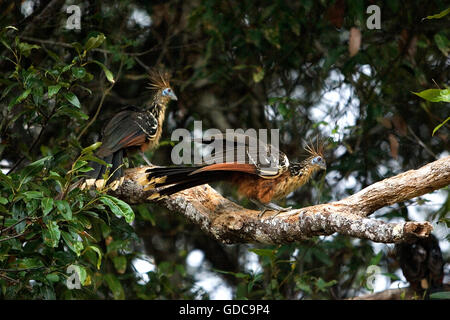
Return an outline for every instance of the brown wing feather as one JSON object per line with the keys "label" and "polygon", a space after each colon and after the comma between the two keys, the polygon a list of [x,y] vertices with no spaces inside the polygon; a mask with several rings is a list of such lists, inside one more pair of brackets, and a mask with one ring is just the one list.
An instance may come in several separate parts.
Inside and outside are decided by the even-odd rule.
{"label": "brown wing feather", "polygon": [[119,144],[123,146],[123,148],[126,148],[136,146],[140,146],[146,142],[146,135],[143,133],[139,135],[136,136],[135,133],[134,133],[125,137],[121,140],[120,140]]}
{"label": "brown wing feather", "polygon": [[197,174],[201,172],[212,171],[230,171],[247,173],[252,174],[257,174],[257,169],[254,165],[250,164],[228,163],[217,163],[219,164],[214,164],[206,166],[196,170],[189,174],[189,175],[193,175]]}

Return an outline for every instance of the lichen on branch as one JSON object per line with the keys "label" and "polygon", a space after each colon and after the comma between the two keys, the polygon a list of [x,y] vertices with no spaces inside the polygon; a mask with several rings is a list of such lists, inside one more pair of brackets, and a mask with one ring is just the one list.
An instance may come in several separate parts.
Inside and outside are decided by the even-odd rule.
{"label": "lichen on branch", "polygon": [[[299,241],[316,236],[338,233],[375,242],[392,243],[404,241],[416,237],[427,237],[433,229],[429,222],[412,222],[390,223],[367,217],[378,209],[422,195],[444,187],[450,184],[450,155],[426,165],[416,170],[411,170],[375,183],[353,195],[339,201],[296,209],[272,217],[269,211],[262,217],[258,216],[258,211],[246,209],[223,197],[207,184],[179,192],[158,203],[171,211],[179,212],[215,239],[224,243],[254,243],[281,244]],[[148,194],[138,182],[148,167],[142,167],[127,170],[124,182],[116,191],[111,191],[114,195],[131,204],[147,202]]]}

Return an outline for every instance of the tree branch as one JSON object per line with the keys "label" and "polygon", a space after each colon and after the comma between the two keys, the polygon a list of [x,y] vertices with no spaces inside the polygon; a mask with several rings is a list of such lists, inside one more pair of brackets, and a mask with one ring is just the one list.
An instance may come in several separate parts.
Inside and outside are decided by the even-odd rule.
{"label": "tree branch", "polygon": [[[377,182],[355,194],[339,201],[296,209],[270,218],[270,212],[260,219],[257,211],[246,209],[223,197],[208,185],[199,186],[175,194],[159,203],[172,211],[179,212],[192,222],[200,226],[202,230],[216,239],[225,243],[260,243],[281,244],[293,242],[320,235],[330,235],[336,232],[353,237],[371,240],[375,242],[390,243],[400,242],[417,237],[427,237],[433,229],[429,222],[411,222],[389,223],[366,217],[378,209],[434,191],[450,184],[450,155],[424,166],[417,170],[411,170],[393,177]],[[131,204],[146,202],[150,192],[143,191],[143,187],[137,182],[143,175],[147,167],[127,169],[124,183],[115,191],[111,191],[112,194]]]}

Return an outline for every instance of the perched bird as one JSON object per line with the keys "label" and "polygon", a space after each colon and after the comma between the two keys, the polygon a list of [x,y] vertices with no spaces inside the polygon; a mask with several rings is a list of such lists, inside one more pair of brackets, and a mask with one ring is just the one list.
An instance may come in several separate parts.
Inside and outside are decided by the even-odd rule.
{"label": "perched bird", "polygon": [[[260,216],[267,210],[272,210],[278,212],[286,211],[291,208],[283,208],[271,202],[284,198],[290,193],[307,183],[314,173],[319,170],[326,170],[326,163],[323,156],[323,146],[318,143],[316,148],[311,145],[304,148],[309,154],[308,158],[298,163],[290,162],[286,155],[278,151],[278,157],[271,162],[271,167],[267,166],[268,161],[263,162],[261,157],[255,158],[250,155],[251,147],[245,146],[248,160],[244,163],[234,162],[221,162],[208,165],[192,166],[160,167],[153,167],[146,170],[146,175],[141,182],[146,187],[143,189],[155,191],[147,198],[151,200],[160,200],[172,194],[195,186],[218,181],[226,181],[236,186],[239,194],[247,197],[261,209]],[[274,148],[270,145],[266,145],[266,152]]]}
{"label": "perched bird", "polygon": [[[88,176],[81,186],[82,189],[96,185],[97,189],[107,184],[111,184],[111,188],[115,189],[120,185],[123,180],[123,158],[129,154],[137,151],[141,153],[147,163],[150,163],[145,156],[144,152],[153,148],[158,145],[161,136],[165,113],[166,108],[170,100],[177,100],[177,97],[170,85],[169,80],[169,75],[159,72],[153,71],[149,73],[150,83],[149,89],[156,91],[151,103],[142,109],[131,106],[121,110],[107,123],[102,132],[102,146],[96,151],[95,156],[99,158],[108,164],[112,164],[110,168],[97,162],[92,161],[87,165],[95,169],[87,172]],[[103,176],[108,169],[110,176],[108,181],[104,181]]]}
{"label": "perched bird", "polygon": [[410,287],[416,292],[422,293],[426,291],[430,293],[440,289],[443,285],[443,281],[444,273],[443,269],[444,265],[444,260],[440,249],[438,239],[433,235],[428,236],[430,237],[417,239],[413,242],[403,242],[395,245],[395,250],[396,256],[405,277],[410,284]]}

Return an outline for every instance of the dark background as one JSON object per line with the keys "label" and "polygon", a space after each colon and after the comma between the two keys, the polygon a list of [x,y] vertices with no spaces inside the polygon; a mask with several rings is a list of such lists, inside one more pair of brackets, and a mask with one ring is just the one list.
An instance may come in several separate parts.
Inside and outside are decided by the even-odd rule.
{"label": "dark background", "polygon": [[[418,167],[449,154],[448,122],[432,136],[433,129],[449,116],[449,104],[429,102],[411,93],[431,89],[444,88],[449,85],[449,18],[422,20],[446,9],[443,1],[263,1],[123,1],[0,1],[1,40],[0,57],[0,165],[3,172],[18,182],[27,165],[45,156],[54,157],[45,170],[33,172],[17,193],[38,190],[42,185],[44,197],[53,197],[62,189],[44,178],[54,171],[63,179],[82,149],[97,141],[104,122],[126,105],[142,106],[151,98],[145,73],[152,67],[169,70],[178,100],[169,105],[161,146],[148,154],[154,164],[170,164],[170,133],[177,128],[192,129],[194,120],[202,120],[203,128],[280,129],[280,147],[292,160],[305,157],[304,143],[319,134],[327,139],[326,156],[328,171],[319,174],[306,186],[290,195],[284,204],[299,207],[340,199],[384,178]],[[374,245],[370,242],[337,235],[283,246],[242,245],[223,245],[211,239],[182,217],[156,205],[133,206],[136,217],[132,228],[105,208],[91,208],[100,215],[91,221],[95,241],[79,233],[85,249],[90,245],[98,247],[102,254],[102,267],[97,270],[94,252],[77,255],[68,248],[68,240],[49,234],[56,242],[50,245],[41,234],[53,221],[76,239],[76,232],[56,218],[60,209],[56,204],[46,220],[22,227],[30,229],[35,238],[20,238],[0,243],[0,269],[25,268],[23,272],[4,273],[0,280],[0,296],[8,298],[83,298],[170,299],[215,297],[261,299],[340,299],[366,292],[366,267],[374,263],[382,268],[387,285],[402,278],[391,245]],[[447,187],[430,197],[425,197],[394,205],[374,214],[388,222],[421,219],[447,224],[450,204]],[[11,198],[6,186],[0,192],[9,203],[2,203],[1,214],[12,224],[27,212],[40,219],[42,203],[38,195]],[[85,269],[90,280],[81,290],[68,290],[64,285],[64,268],[75,263]],[[68,4],[80,5],[81,10],[81,30],[66,30]],[[376,3],[381,9],[381,30],[368,30],[366,7]],[[150,261],[149,282],[141,281],[135,269],[141,259]],[[78,61],[72,59],[82,55],[88,40],[100,34],[107,37],[99,46],[91,49]],[[88,195],[74,194],[65,199],[75,213],[81,200],[89,201]],[[91,60],[100,61],[113,75],[116,83],[109,82],[103,69],[97,63],[81,64]],[[47,95],[49,85],[62,85],[53,102]],[[238,202],[234,190],[224,186],[217,187],[226,196]],[[448,258],[448,241],[440,234],[444,256]],[[77,95],[80,109],[68,100],[66,93]],[[144,163],[139,156],[130,158],[130,167]],[[21,244],[34,242],[31,250],[21,250]],[[350,32],[361,39],[361,46],[349,38]],[[32,91],[23,99],[16,100],[28,87]],[[187,258],[196,256],[198,265],[190,265]],[[213,287],[217,283],[225,295],[220,295]],[[17,30],[3,28],[13,25]],[[244,198],[241,204],[250,206]]]}

